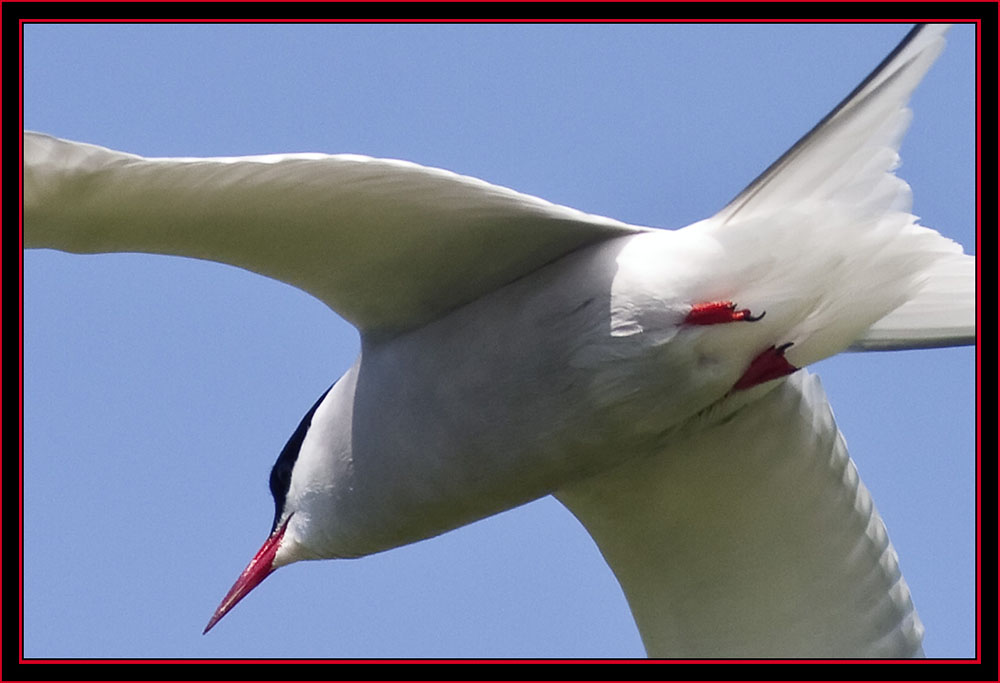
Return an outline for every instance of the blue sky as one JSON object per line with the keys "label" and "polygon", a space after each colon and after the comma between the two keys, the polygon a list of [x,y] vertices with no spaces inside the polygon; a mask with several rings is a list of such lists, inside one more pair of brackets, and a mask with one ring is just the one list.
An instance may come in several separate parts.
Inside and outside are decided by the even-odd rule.
{"label": "blue sky", "polygon": [[[24,255],[25,655],[33,657],[640,657],[643,648],[617,583],[582,527],[554,499],[544,499],[425,542],[359,560],[299,563],[275,573],[205,637],[200,632],[216,605],[268,533],[273,509],[266,482],[270,466],[303,413],[351,363],[359,348],[356,332],[318,301],[290,286],[227,266],[184,259],[135,255],[80,256],[37,249]],[[149,156],[201,156],[313,151],[393,157],[454,170],[580,209],[643,225],[678,228],[714,213],[847,94],[905,34],[910,25],[29,25],[24,30],[24,121],[27,128]],[[816,365],[858,468],[882,513],[925,627],[928,656],[974,655],[975,352],[965,349],[838,356]],[[900,174],[914,189],[914,211],[926,223],[975,252],[975,30],[968,25],[953,28],[946,50],[913,98],[914,121],[903,144]]]}

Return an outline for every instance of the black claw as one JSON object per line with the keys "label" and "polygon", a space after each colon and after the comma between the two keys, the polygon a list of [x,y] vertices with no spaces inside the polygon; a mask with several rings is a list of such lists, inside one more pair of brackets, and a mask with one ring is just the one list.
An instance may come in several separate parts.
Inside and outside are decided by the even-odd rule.
{"label": "black claw", "polygon": [[792,346],[794,342],[788,342],[776,348],[776,352],[779,354],[783,354],[788,348]]}
{"label": "black claw", "polygon": [[751,322],[759,321],[761,319],[766,315],[766,311],[762,311],[761,315],[753,316],[747,311],[743,318],[743,320]]}

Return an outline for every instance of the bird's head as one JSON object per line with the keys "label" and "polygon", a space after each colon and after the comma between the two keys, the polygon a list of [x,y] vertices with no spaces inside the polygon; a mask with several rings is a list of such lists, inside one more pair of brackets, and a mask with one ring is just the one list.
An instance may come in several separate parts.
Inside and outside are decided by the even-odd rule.
{"label": "bird's head", "polygon": [[329,388],[304,416],[282,450],[272,468],[269,480],[269,486],[275,505],[275,512],[270,534],[218,606],[202,633],[206,633],[244,597],[277,568],[309,556],[296,541],[295,533],[289,531],[289,524],[295,512],[288,496],[296,463],[316,411],[327,395]]}

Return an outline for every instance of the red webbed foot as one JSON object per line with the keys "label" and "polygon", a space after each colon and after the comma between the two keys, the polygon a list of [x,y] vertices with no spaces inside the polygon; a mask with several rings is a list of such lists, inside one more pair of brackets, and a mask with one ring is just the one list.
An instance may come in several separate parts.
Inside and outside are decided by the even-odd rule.
{"label": "red webbed foot", "polygon": [[793,344],[790,342],[777,347],[772,346],[753,359],[748,368],[732,388],[733,391],[747,389],[767,381],[778,378],[792,373],[799,369],[790,363],[784,356],[785,351]]}
{"label": "red webbed foot", "polygon": [[762,319],[766,312],[762,312],[759,316],[752,316],[748,309],[736,310],[736,304],[728,300],[694,304],[684,320],[684,324],[699,325],[709,325],[741,321],[752,322]]}

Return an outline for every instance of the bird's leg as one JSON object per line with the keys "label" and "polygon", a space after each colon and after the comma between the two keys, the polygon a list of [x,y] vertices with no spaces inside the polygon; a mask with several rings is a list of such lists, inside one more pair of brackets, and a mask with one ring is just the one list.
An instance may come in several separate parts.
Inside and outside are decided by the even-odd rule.
{"label": "bird's leg", "polygon": [[728,301],[715,301],[693,305],[690,311],[684,319],[684,324],[699,325],[708,325],[741,321],[753,322],[762,319],[766,312],[762,312],[759,316],[751,316],[749,309],[736,310],[736,303]]}
{"label": "bird's leg", "polygon": [[731,391],[747,389],[767,381],[781,377],[792,373],[799,369],[790,363],[784,356],[785,351],[791,346],[792,341],[777,347],[772,346],[753,359],[748,368],[740,378],[733,386]]}

